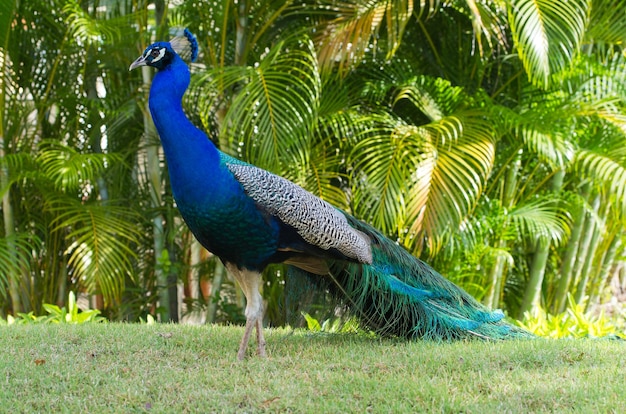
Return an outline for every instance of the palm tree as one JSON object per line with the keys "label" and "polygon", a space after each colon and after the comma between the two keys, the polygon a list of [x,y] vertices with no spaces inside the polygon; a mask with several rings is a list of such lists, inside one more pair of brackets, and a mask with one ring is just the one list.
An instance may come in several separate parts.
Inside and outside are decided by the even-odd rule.
{"label": "palm tree", "polygon": [[67,289],[81,289],[103,295],[105,306],[112,307],[120,302],[126,280],[135,276],[135,247],[141,242],[140,216],[113,197],[109,172],[122,162],[122,156],[105,150],[108,134],[115,132],[115,122],[109,125],[103,122],[105,113],[113,114],[106,105],[112,103],[100,95],[99,89],[106,77],[97,61],[102,50],[101,39],[121,39],[113,26],[96,21],[74,2],[60,0],[53,2],[11,2],[8,6],[10,18],[2,21],[3,45],[2,95],[3,179],[2,183],[4,228],[3,268],[8,270],[10,302],[2,300],[3,309],[13,312],[40,310],[41,304],[63,302]]}

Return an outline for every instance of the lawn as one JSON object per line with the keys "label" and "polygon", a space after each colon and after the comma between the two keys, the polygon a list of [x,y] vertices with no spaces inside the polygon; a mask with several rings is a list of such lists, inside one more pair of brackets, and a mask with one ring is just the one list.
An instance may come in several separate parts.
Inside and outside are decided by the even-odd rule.
{"label": "lawn", "polygon": [[0,408],[12,412],[148,412],[152,413],[173,412],[360,412],[452,412],[457,413],[526,412],[626,412],[626,341],[596,340],[530,340],[518,342],[473,342],[443,343],[384,340],[357,335],[312,333],[279,329],[267,329],[269,358],[263,360],[252,355],[244,362],[235,361],[242,328],[237,327],[119,324],[0,326]]}

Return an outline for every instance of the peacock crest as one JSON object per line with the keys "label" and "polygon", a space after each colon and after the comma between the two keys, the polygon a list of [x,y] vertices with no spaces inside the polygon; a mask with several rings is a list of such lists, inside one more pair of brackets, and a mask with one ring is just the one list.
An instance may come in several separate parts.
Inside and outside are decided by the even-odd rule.
{"label": "peacock crest", "polygon": [[182,35],[178,35],[173,38],[170,42],[171,47],[181,58],[195,62],[197,58],[199,49],[197,40],[195,36],[190,32],[188,28],[185,28]]}

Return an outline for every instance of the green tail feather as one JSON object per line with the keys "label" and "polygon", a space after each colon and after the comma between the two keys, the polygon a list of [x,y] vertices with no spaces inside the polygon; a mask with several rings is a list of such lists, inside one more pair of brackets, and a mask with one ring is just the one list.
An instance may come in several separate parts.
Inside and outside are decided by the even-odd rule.
{"label": "green tail feather", "polygon": [[[446,279],[429,266],[369,226],[348,216],[351,225],[369,236],[372,241],[373,263],[369,265],[339,261],[329,261],[330,274],[324,283],[329,290],[351,308],[364,325],[381,335],[440,340],[449,340],[475,337],[489,339],[532,338],[533,335],[504,321],[504,314],[500,311],[490,311],[466,292]],[[312,275],[298,269],[291,269],[292,277],[299,273],[319,280],[319,276]]]}

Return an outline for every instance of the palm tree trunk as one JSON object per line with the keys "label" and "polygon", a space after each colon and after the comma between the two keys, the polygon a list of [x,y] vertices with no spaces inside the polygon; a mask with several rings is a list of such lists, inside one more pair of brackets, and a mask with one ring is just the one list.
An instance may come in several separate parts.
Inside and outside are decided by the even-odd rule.
{"label": "palm tree trunk", "polygon": [[245,52],[247,44],[248,26],[249,3],[245,0],[239,0],[238,4],[239,4],[236,28],[235,58],[235,65],[245,65],[245,59],[246,55]]}
{"label": "palm tree trunk", "polygon": [[220,296],[221,286],[225,273],[225,269],[222,263],[219,259],[216,259],[216,263],[212,282],[211,287],[211,292],[207,309],[206,323],[214,323],[216,319],[217,310]]}
{"label": "palm tree trunk", "polygon": [[[5,121],[4,117],[6,110],[6,91],[7,79],[9,72],[7,65],[10,58],[6,53],[0,60],[0,159],[4,157],[8,146],[4,132]],[[8,189],[2,197],[2,207],[5,236],[9,240],[15,233],[15,220],[11,198],[11,193]],[[22,275],[16,270],[16,274],[5,275],[9,283],[9,293],[11,300],[14,313],[24,311],[21,298],[20,285]],[[10,31],[12,23],[12,19],[10,14],[3,19],[2,31],[3,44],[0,44],[0,49],[6,50],[9,43]],[[5,188],[8,184],[8,171],[4,166],[0,170],[0,188]],[[17,252],[14,245],[11,242],[7,243],[10,257],[17,257]],[[13,0],[8,5],[7,10],[13,10],[17,3]]]}
{"label": "palm tree trunk", "polygon": [[[574,223],[572,229],[561,265],[559,278],[551,309],[553,314],[558,314],[563,312],[567,304],[567,294],[574,278],[574,269],[581,240],[582,233],[586,220],[586,216],[583,205],[579,205],[576,209],[573,216]],[[583,185],[581,192],[581,197],[584,201],[588,200],[591,189],[591,183],[588,182]]]}
{"label": "palm tree trunk", "polygon": [[536,242],[536,247],[529,273],[529,280],[525,290],[525,294],[520,308],[518,314],[518,318],[522,318],[525,312],[529,311],[538,307],[541,294],[542,285],[545,273],[545,269],[547,261],[549,255],[550,243],[548,240],[541,240],[541,239]]}
{"label": "palm tree trunk", "polygon": [[202,293],[200,285],[201,277],[199,267],[202,261],[202,247],[195,237],[191,236],[189,260],[189,265],[190,269],[188,275],[189,297],[191,304],[186,310],[186,320],[194,324],[199,324],[206,320],[206,312],[203,312],[200,308],[194,305],[200,300]]}
{"label": "palm tree trunk", "polygon": [[[598,194],[594,200],[593,207],[594,214],[589,221],[586,236],[586,240],[589,239],[584,254],[580,255],[581,261],[580,273],[576,273],[580,278],[574,298],[579,305],[585,298],[587,290],[587,286],[598,247],[603,226],[594,219],[597,215],[601,202],[601,198]],[[600,216],[605,218],[605,215]]]}
{"label": "palm tree trunk", "polygon": [[621,246],[621,238],[614,234],[609,246],[604,253],[602,261],[602,265],[599,270],[596,285],[593,293],[589,301],[589,304],[594,304],[599,302],[603,291],[611,275],[617,254]]}
{"label": "palm tree trunk", "polygon": [[[506,266],[506,259],[501,255],[497,255],[489,272],[489,276],[490,286],[488,292],[483,301],[485,305],[491,308],[496,308],[498,305],[501,291],[502,281]],[[496,246],[498,250],[502,250],[506,249],[506,241],[501,238]]]}
{"label": "palm tree trunk", "polygon": [[579,284],[585,262],[594,233],[595,219],[595,214],[599,206],[599,196],[597,196],[592,203],[592,211],[585,214],[585,222],[581,236],[581,241],[578,247],[576,260],[574,266],[572,276],[572,283],[570,287],[570,291],[573,291],[574,287]]}
{"label": "palm tree trunk", "polygon": [[[529,311],[539,306],[546,265],[550,250],[551,242],[546,238],[540,238],[537,242],[530,270],[530,278],[525,290],[524,298],[518,314],[520,319],[526,311]],[[556,195],[560,193],[562,187],[565,174],[565,170],[559,170],[552,179],[551,186],[551,191]]]}
{"label": "palm tree trunk", "polygon": [[[487,294],[482,302],[487,306],[493,308],[498,308],[500,296],[504,285],[506,276],[506,258],[501,255],[497,255],[493,265],[489,272],[489,276],[490,286]],[[502,206],[507,209],[513,205],[516,191],[518,186],[518,174],[521,167],[522,150],[519,150],[512,160],[505,178],[502,197]],[[498,250],[503,250],[507,248],[507,242],[503,236],[497,242],[496,246]],[[505,219],[503,226],[505,232],[508,225],[508,219]]]}

